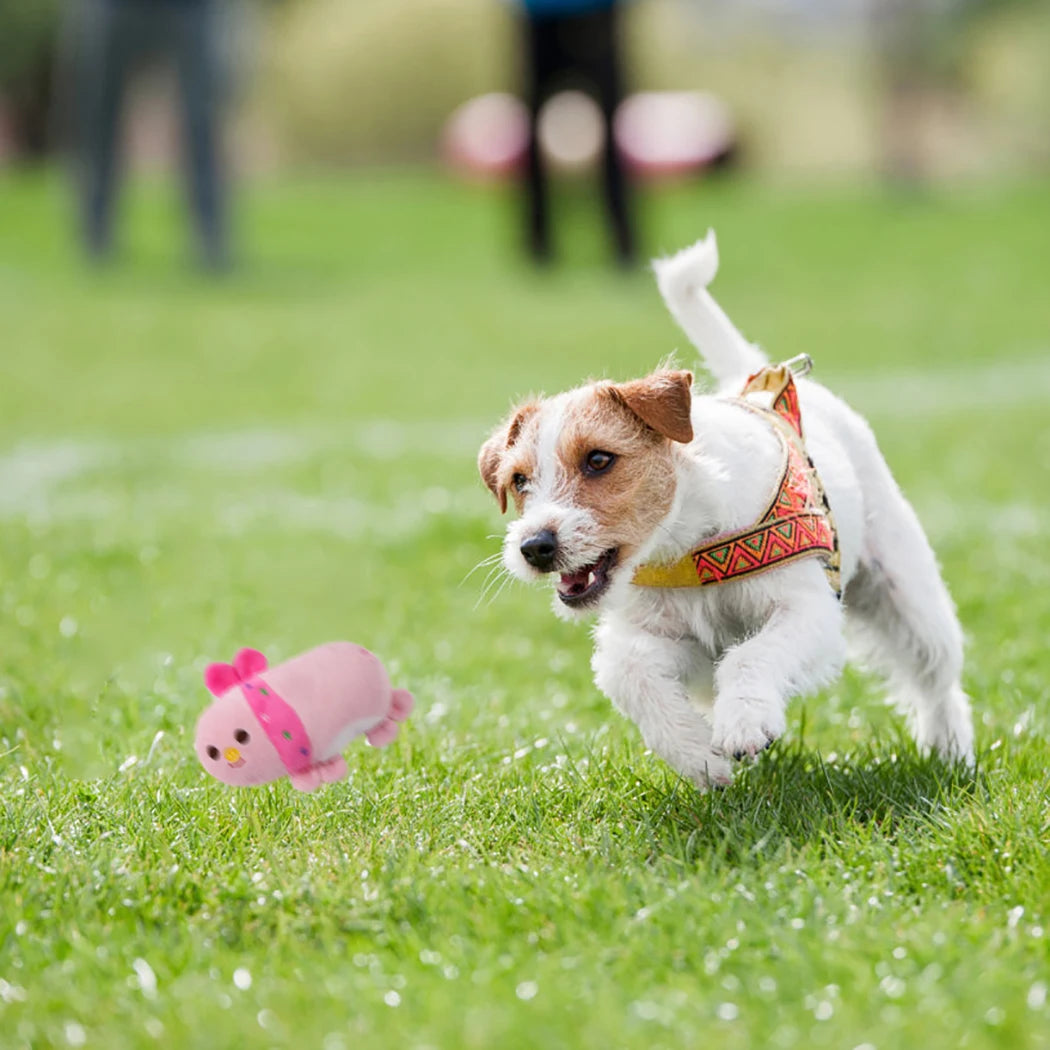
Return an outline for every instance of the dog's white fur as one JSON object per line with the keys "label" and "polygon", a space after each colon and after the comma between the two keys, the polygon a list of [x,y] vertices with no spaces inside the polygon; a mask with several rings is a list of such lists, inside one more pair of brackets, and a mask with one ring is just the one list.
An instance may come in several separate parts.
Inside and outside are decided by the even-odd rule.
{"label": "dog's white fur", "polygon": [[[704,539],[751,524],[762,511],[781,468],[781,448],[770,424],[721,396],[692,397],[692,442],[672,443],[673,487],[669,510],[631,554],[615,567],[599,603],[592,665],[597,686],[639,727],[647,745],[700,787],[729,780],[732,756],[753,755],[784,733],[786,702],[834,681],[846,660],[847,632],[869,664],[885,674],[920,748],[953,760],[972,761],[973,735],[968,700],[960,686],[962,638],[952,603],[917,517],[897,486],[865,421],[815,381],[798,379],[798,388],[807,447],[823,481],[839,532],[844,597],[836,600],[818,558],[803,559],[760,575],[715,586],[666,589],[633,585],[631,575],[642,562],[677,560]],[[543,401],[533,411],[532,471],[522,497],[522,516],[507,529],[502,558],[512,574],[529,581],[544,576],[521,556],[521,541],[544,528],[557,534],[562,566],[590,565],[604,550],[594,511],[572,496],[555,453],[561,434],[595,397],[593,384]],[[738,393],[746,376],[767,362],[764,353],[743,338],[705,288],[719,265],[713,233],[705,239],[654,266],[662,298],[727,395]],[[555,595],[555,609],[568,618],[580,616]]]}

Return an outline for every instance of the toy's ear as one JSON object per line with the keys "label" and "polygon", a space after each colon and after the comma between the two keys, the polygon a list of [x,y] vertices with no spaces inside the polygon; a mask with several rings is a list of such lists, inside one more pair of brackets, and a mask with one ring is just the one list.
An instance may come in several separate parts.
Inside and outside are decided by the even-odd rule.
{"label": "toy's ear", "polygon": [[504,455],[515,444],[526,421],[539,409],[538,402],[529,402],[518,407],[511,416],[481,447],[478,458],[478,468],[484,482],[499,502],[501,513],[507,510],[507,490],[506,483],[500,479],[500,469]]}
{"label": "toy's ear", "polygon": [[207,689],[216,697],[221,696],[240,681],[240,676],[232,664],[214,663],[207,666],[204,672],[204,679]]}
{"label": "toy's ear", "polygon": [[632,412],[644,423],[658,433],[676,442],[687,443],[693,439],[691,416],[693,374],[687,371],[661,370],[641,379],[621,384],[614,384],[610,389],[611,394]]}
{"label": "toy's ear", "polygon": [[259,651],[248,648],[242,648],[236,655],[234,659],[234,666],[241,679],[247,679],[267,669],[268,663],[266,657]]}
{"label": "toy's ear", "polygon": [[214,663],[207,666],[204,673],[204,680],[207,688],[214,696],[221,696],[235,685],[264,671],[268,665],[265,656],[257,650],[244,648],[237,653],[232,664]]}

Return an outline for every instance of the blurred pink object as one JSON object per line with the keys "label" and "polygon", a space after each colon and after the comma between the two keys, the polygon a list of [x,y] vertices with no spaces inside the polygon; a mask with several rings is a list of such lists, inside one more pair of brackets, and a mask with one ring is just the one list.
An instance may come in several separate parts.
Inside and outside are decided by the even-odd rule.
{"label": "blurred pink object", "polygon": [[476,177],[500,177],[512,174],[523,165],[528,139],[528,116],[524,104],[512,95],[501,93],[490,93],[468,100],[455,110],[446,123],[443,139],[443,152],[448,163],[462,173]]}
{"label": "blurred pink object", "polygon": [[614,128],[619,151],[634,172],[641,177],[664,177],[688,173],[708,167],[727,158],[736,146],[736,129],[728,106],[714,95],[702,92],[641,92],[626,98],[617,111]]}
{"label": "blurred pink object", "polygon": [[196,728],[195,749],[205,769],[221,782],[236,786],[258,785],[289,775],[294,788],[310,792],[322,783],[340,780],[348,774],[347,765],[341,753],[350,740],[363,733],[372,746],[383,747],[396,739],[399,725],[413,709],[413,696],[404,689],[392,689],[382,662],[365,648],[348,642],[332,642],[320,646],[270,669],[264,656],[256,650],[242,649],[231,664],[209,664],[204,673],[205,684],[217,699],[203,713]]}
{"label": "blurred pink object", "polygon": [[587,93],[574,90],[560,91],[548,99],[540,110],[537,131],[540,149],[553,168],[565,172],[578,172],[593,168],[598,164],[605,142],[605,125],[600,107]]}
{"label": "blurred pink object", "polygon": [[[726,160],[737,146],[737,130],[728,105],[712,94],[695,91],[639,92],[627,98],[618,108],[613,126],[618,151],[635,175],[645,178],[672,177],[705,169]],[[528,142],[528,113],[522,102],[510,94],[491,93],[469,100],[454,111],[446,124],[443,140],[443,155],[452,168],[474,178],[502,178],[515,174],[524,163]],[[542,152],[557,169],[575,171],[596,165],[602,147],[603,131],[600,111],[591,98],[576,91],[562,91],[548,100],[540,113],[538,133]]]}

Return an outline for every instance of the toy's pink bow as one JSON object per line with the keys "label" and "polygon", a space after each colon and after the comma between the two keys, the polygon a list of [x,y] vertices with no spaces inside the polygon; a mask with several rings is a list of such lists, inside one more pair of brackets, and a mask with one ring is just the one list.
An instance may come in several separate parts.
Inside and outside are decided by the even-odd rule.
{"label": "toy's pink bow", "polygon": [[216,697],[220,696],[236,685],[249,679],[267,669],[268,664],[264,655],[260,652],[252,649],[244,648],[237,653],[232,664],[214,663],[207,666],[204,673],[204,680],[207,688]]}

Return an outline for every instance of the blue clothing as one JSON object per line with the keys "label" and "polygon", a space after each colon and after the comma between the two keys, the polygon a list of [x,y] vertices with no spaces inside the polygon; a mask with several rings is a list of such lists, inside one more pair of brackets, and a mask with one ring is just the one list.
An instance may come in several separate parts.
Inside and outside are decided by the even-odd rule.
{"label": "blue clothing", "polygon": [[616,5],[620,0],[518,0],[529,15],[546,17],[564,15],[574,15],[592,11],[608,9]]}

